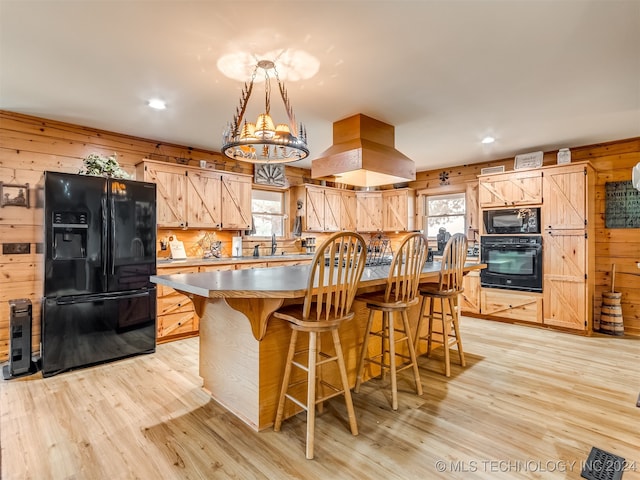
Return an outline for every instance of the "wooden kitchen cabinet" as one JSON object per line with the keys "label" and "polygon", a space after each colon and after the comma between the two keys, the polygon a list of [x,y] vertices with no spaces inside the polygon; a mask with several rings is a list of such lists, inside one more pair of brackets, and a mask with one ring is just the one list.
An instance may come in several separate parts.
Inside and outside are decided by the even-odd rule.
{"label": "wooden kitchen cabinet", "polygon": [[587,225],[587,181],[590,169],[586,166],[578,164],[545,169],[543,186],[544,202],[541,210],[542,218],[542,224],[545,229],[585,229]]}
{"label": "wooden kitchen cabinet", "polygon": [[[190,298],[169,287],[158,285],[157,290],[157,341],[160,343],[171,340],[197,334],[199,327],[199,320],[195,312],[194,306]],[[194,273],[199,271],[198,266],[188,267],[184,266],[180,267],[175,267],[157,267],[157,275],[165,275],[185,273]]]}
{"label": "wooden kitchen cabinet", "polygon": [[459,306],[462,313],[469,313],[476,314],[480,313],[480,277],[479,271],[471,271],[463,277],[463,291],[459,296]]}
{"label": "wooden kitchen cabinet", "polygon": [[479,176],[479,204],[481,208],[501,207],[525,205],[539,204],[543,201],[542,170],[528,170],[521,172],[513,172]]}
{"label": "wooden kitchen cabinet", "polygon": [[542,323],[543,313],[542,305],[543,301],[542,294],[530,292],[523,292],[501,289],[481,288],[480,309],[480,313],[484,315],[493,316],[512,320],[516,320],[535,323]]}
{"label": "wooden kitchen cabinet", "polygon": [[383,230],[383,199],[382,192],[356,192],[356,230],[359,232],[375,232]]}
{"label": "wooden kitchen cabinet", "polygon": [[351,230],[355,228],[355,192],[314,185],[304,185],[295,187],[291,190],[292,208],[299,200],[303,204],[303,230],[310,232],[336,232],[342,230]]}
{"label": "wooden kitchen cabinet", "polygon": [[173,227],[184,228],[187,226],[187,181],[185,168],[163,162],[145,161],[136,165],[136,179],[156,183],[156,211],[157,225],[161,227],[175,228]]}
{"label": "wooden kitchen cabinet", "polygon": [[412,231],[415,227],[415,191],[412,189],[396,189],[392,190],[386,190],[382,192],[383,210],[383,231]]}
{"label": "wooden kitchen cabinet", "polygon": [[479,201],[478,197],[479,193],[479,181],[474,181],[469,183],[468,181],[465,192],[465,198],[466,208],[465,219],[467,227],[467,238],[469,242],[479,242],[480,238],[478,234],[482,221],[480,217]]}
{"label": "wooden kitchen cabinet", "polygon": [[225,173],[193,167],[183,167],[157,161],[146,160],[136,165],[136,178],[155,183],[157,191],[157,226],[164,228],[217,228],[231,230],[242,230],[251,228],[251,176]]}
{"label": "wooden kitchen cabinet", "polygon": [[221,228],[223,229],[240,230],[251,229],[252,224],[251,203],[251,198],[252,180],[251,176],[224,173],[221,177],[221,199],[222,217]]}
{"label": "wooden kitchen cabinet", "polygon": [[329,189],[324,189],[324,232],[336,232],[341,230],[341,193],[339,190]]}
{"label": "wooden kitchen cabinet", "polygon": [[304,203],[304,217],[305,223],[302,230],[314,232],[320,232],[324,231],[324,213],[325,207],[324,192],[324,188],[305,185],[303,188],[302,195]]}
{"label": "wooden kitchen cabinet", "polygon": [[194,228],[220,228],[222,223],[221,192],[221,176],[219,172],[210,171],[204,170],[200,171],[194,170],[188,170],[186,175],[187,183],[187,226]]}
{"label": "wooden kitchen cabinet", "polygon": [[587,241],[584,230],[546,230],[543,239],[544,250],[543,257],[544,279],[543,283],[544,301],[544,324],[580,330],[585,330],[589,327],[588,320],[591,316],[586,314],[588,285],[587,280]]}
{"label": "wooden kitchen cabinet", "polygon": [[356,195],[355,191],[348,190],[340,191],[340,229],[346,231],[355,231],[357,227],[356,220],[356,209],[357,211]]}
{"label": "wooden kitchen cabinet", "polygon": [[586,332],[592,331],[593,315],[593,299],[595,268],[594,238],[595,234],[593,217],[594,207],[594,189],[595,176],[593,168],[586,162],[576,164],[556,166],[545,169],[544,176],[544,201],[541,212],[544,229],[543,243],[544,297],[544,323],[548,325]]}

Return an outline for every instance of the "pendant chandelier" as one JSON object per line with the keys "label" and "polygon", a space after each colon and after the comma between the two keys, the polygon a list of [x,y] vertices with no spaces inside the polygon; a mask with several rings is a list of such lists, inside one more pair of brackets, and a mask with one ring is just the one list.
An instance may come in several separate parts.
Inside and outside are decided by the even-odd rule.
{"label": "pendant chandelier", "polygon": [[[287,163],[305,159],[309,154],[306,130],[302,124],[296,126],[294,114],[285,88],[279,77],[273,61],[267,60],[260,60],[255,67],[249,84],[245,83],[233,120],[224,131],[222,153],[230,159],[254,163]],[[259,70],[263,70],[265,77],[265,102],[264,113],[259,114],[255,123],[246,122],[245,116],[248,103],[253,90],[254,82]],[[270,114],[271,79],[268,72],[272,70],[276,79],[288,118],[288,123],[282,123],[275,125]]]}

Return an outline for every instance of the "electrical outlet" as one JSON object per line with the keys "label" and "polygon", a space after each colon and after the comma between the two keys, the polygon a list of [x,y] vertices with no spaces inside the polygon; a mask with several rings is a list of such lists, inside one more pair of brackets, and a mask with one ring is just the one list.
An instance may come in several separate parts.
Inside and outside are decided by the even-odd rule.
{"label": "electrical outlet", "polygon": [[637,262],[637,267],[640,268],[640,262]]}

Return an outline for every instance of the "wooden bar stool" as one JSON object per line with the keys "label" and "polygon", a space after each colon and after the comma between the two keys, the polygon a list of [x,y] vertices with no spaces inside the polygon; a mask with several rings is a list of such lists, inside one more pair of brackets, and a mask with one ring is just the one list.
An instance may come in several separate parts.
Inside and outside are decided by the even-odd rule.
{"label": "wooden bar stool", "polygon": [[[422,388],[407,311],[419,302],[418,290],[421,273],[424,267],[427,251],[426,241],[420,233],[414,233],[406,236],[395,253],[391,263],[385,291],[359,295],[357,299],[364,302],[370,311],[361,353],[358,365],[355,392],[359,391],[366,362],[380,367],[382,379],[388,369],[391,377],[392,407],[394,411],[398,409],[397,390],[397,372],[409,368],[413,369],[417,394],[422,395]],[[369,355],[369,341],[372,336],[381,338],[381,352]],[[372,330],[375,311],[382,311],[382,325],[380,330]],[[406,342],[406,350],[398,350],[395,345],[400,342]],[[400,325],[396,325],[394,313],[400,313],[401,320]],[[399,357],[402,363],[396,362]]]}
{"label": "wooden bar stool", "polygon": [[[284,412],[285,400],[289,400],[307,412],[306,449],[306,459],[313,459],[314,446],[315,408],[334,396],[344,394],[351,431],[354,436],[358,434],[357,426],[338,329],[342,322],[352,319],[355,313],[350,309],[365,265],[366,247],[364,239],[356,232],[340,232],[329,237],[316,251],[310,267],[307,291],[303,305],[288,305],[273,313],[274,317],[288,321],[292,331],[274,426],[275,432],[280,430]],[[321,332],[330,332],[335,353],[329,353],[321,348],[320,336]],[[298,332],[308,332],[309,342],[304,348],[296,351]],[[291,381],[293,366],[306,373],[306,379],[299,381]],[[306,399],[297,398],[295,387],[306,382]],[[332,371],[325,371],[331,362],[336,362]]]}
{"label": "wooden bar stool", "polygon": [[[450,365],[450,349],[454,344],[457,348],[461,366],[466,366],[459,328],[458,316],[458,296],[463,290],[463,268],[466,260],[467,248],[467,237],[462,234],[454,234],[446,244],[442,258],[438,282],[423,284],[420,288],[420,294],[423,299],[415,337],[415,348],[418,352],[419,341],[427,340],[427,356],[431,355],[432,343],[443,345],[444,359],[445,374],[448,378],[451,372]],[[420,335],[424,318],[428,318],[426,335]],[[439,300],[440,312],[435,311],[434,307],[437,300]],[[427,301],[429,305],[429,313],[425,315]]]}

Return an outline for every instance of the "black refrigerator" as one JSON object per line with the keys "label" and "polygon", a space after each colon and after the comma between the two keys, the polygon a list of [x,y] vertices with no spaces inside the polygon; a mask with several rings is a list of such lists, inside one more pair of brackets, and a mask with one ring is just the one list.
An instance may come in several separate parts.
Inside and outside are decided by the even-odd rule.
{"label": "black refrigerator", "polygon": [[44,192],[44,223],[45,227],[44,294],[41,323],[41,368],[44,377],[70,370],[155,351],[156,343],[156,287],[148,279],[156,273],[156,185],[152,183],[45,171]]}

